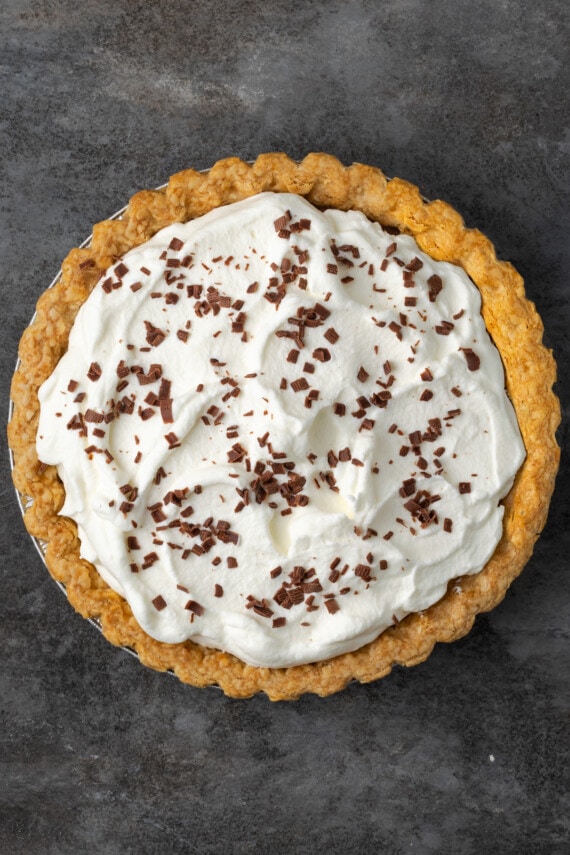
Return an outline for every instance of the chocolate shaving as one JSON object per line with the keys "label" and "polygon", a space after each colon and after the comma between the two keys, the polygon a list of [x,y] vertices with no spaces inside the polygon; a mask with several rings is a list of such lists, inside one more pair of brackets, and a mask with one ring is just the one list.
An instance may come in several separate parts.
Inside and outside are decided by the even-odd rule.
{"label": "chocolate shaving", "polygon": [[285,230],[291,218],[290,216],[287,216],[287,212],[274,221],[274,225],[275,231],[279,234],[283,230]]}
{"label": "chocolate shaving", "polygon": [[388,327],[396,336],[400,341],[402,340],[401,327],[402,326],[394,321],[392,321],[388,326]]}
{"label": "chocolate shaving", "polygon": [[116,266],[114,271],[119,278],[123,278],[128,272],[128,267],[122,262],[121,262]]}
{"label": "chocolate shaving", "polygon": [[144,323],[146,331],[146,340],[151,347],[158,347],[165,339],[167,334],[159,328],[152,325],[149,321],[145,321]]}
{"label": "chocolate shaving", "polygon": [[363,579],[363,581],[368,582],[373,581],[373,578],[371,574],[371,566],[363,564],[359,564],[354,568],[354,572],[356,576]]}
{"label": "chocolate shaving", "polygon": [[416,482],[415,478],[411,478],[403,481],[399,493],[401,497],[407,497],[413,495],[416,491]]}
{"label": "chocolate shaving", "polygon": [[470,348],[461,348],[467,363],[467,367],[469,371],[477,371],[480,366],[480,359],[478,355]]}
{"label": "chocolate shaving", "polygon": [[331,358],[330,351],[326,348],[316,348],[312,353],[312,357],[317,360],[321,362],[328,362]]}
{"label": "chocolate shaving", "polygon": [[295,393],[305,390],[309,388],[309,385],[305,377],[301,377],[291,382],[291,387]]}
{"label": "chocolate shaving", "polygon": [[438,295],[441,291],[443,286],[442,280],[440,276],[436,274],[434,274],[428,278],[427,282],[429,290],[428,295],[430,302],[435,302]]}
{"label": "chocolate shaving", "polygon": [[87,373],[87,378],[93,382],[95,382],[100,378],[102,374],[102,370],[98,363],[92,362]]}
{"label": "chocolate shaving", "polygon": [[191,599],[187,601],[187,602],[184,608],[190,611],[195,615],[199,617],[203,615],[204,611],[204,607],[199,603]]}
{"label": "chocolate shaving", "polygon": [[162,377],[162,366],[159,364],[151,364],[146,375],[143,370],[143,369],[137,366],[131,368],[131,372],[135,372],[140,385],[150,385]]}
{"label": "chocolate shaving", "polygon": [[440,324],[435,326],[435,332],[440,335],[446,336],[450,334],[450,333],[454,328],[454,324],[448,321],[442,320]]}
{"label": "chocolate shaving", "polygon": [[175,447],[180,447],[181,444],[178,437],[174,432],[170,432],[170,433],[165,435],[165,439],[167,440],[170,449],[177,448]]}
{"label": "chocolate shaving", "polygon": [[104,420],[104,415],[90,408],[85,410],[84,418],[85,422],[92,423],[102,423]]}

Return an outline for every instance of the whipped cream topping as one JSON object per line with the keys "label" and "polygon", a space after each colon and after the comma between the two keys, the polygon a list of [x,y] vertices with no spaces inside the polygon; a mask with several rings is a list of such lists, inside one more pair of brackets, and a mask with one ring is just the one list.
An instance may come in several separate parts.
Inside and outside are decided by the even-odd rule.
{"label": "whipped cream topping", "polygon": [[67,494],[61,513],[77,521],[83,556],[92,561],[109,585],[127,599],[139,624],[154,638],[172,643],[189,639],[231,652],[252,665],[279,667],[321,660],[358,648],[404,617],[438,601],[452,578],[481,570],[501,538],[503,509],[500,503],[525,455],[513,409],[505,392],[502,362],[482,322],[479,292],[461,268],[431,260],[409,236],[387,232],[358,212],[319,211],[296,195],[263,193],[184,224],[173,224],[127,254],[102,277],[77,315],[66,353],[40,391],[41,411],[37,441],[40,460],[57,466]]}

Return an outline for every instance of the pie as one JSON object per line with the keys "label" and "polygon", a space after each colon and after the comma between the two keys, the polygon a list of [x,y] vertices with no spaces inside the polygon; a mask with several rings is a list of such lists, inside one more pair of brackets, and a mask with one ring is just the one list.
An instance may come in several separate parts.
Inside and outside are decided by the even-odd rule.
{"label": "pie", "polygon": [[263,154],[251,165],[235,158],[219,161],[205,174],[189,169],[174,175],[163,189],[136,193],[121,218],[96,224],[90,244],[69,253],[56,284],[40,297],[33,322],[23,335],[12,387],[13,414],[9,427],[16,489],[24,499],[27,531],[45,544],[46,565],[81,615],[97,620],[109,642],[135,650],[142,663],[196,686],[217,684],[230,696],[247,697],[261,691],[274,700],[340,691],[351,679],[366,683],[386,675],[395,664],[412,665],[425,660],[437,641],[452,641],[468,633],[477,614],[494,608],[525,565],[546,519],[559,459],[555,433],[560,417],[553,356],[542,344],[542,324],[513,266],[497,260],[491,243],[442,201],[426,202],[415,186],[361,163],[346,167],[327,154],[311,154],[298,164],[283,154]]}

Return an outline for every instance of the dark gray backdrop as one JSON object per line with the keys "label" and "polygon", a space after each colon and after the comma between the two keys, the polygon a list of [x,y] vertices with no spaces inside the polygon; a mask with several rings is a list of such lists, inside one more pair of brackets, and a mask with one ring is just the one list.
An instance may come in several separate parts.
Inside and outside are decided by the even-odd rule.
{"label": "dark gray backdrop", "polygon": [[[493,614],[479,617],[470,636],[452,646],[440,646],[425,664],[324,700],[308,695],[295,704],[272,705],[265,697],[233,702],[215,689],[195,690],[142,667],[133,657],[112,647],[73,612],[43,566],[25,532],[10,482],[6,444],[2,435],[0,623],[0,851],[8,853],[364,853],[560,853],[568,851],[568,484],[568,462],[564,461],[548,525],[527,568]],[[215,0],[211,2],[99,0],[3,0],[0,8],[1,140],[1,392],[5,408],[20,334],[67,251],[87,236],[93,223],[121,207],[136,189],[157,185],[185,166],[204,168],[222,156],[282,150],[297,158],[312,150],[329,151],[348,163],[359,159],[417,183],[427,197],[446,199],[494,240],[499,256],[516,264],[546,324],[546,341],[558,356],[561,398],[568,389],[568,103],[567,4],[559,0],[396,0],[385,2]]]}

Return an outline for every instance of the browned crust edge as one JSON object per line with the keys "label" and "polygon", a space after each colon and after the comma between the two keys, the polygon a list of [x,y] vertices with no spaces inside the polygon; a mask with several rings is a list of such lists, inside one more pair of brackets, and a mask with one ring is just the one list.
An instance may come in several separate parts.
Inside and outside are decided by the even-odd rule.
{"label": "browned crust edge", "polygon": [[[217,683],[228,696],[244,698],[263,691],[273,700],[294,699],[309,691],[324,696],[340,691],[350,680],[369,682],[388,674],[394,664],[410,666],[426,660],[436,642],[450,642],[468,633],[477,614],[491,609],[499,603],[532,554],[534,544],[545,523],[559,461],[555,432],[560,420],[560,405],[552,390],[557,375],[553,354],[542,345],[543,326],[533,304],[525,298],[523,280],[510,264],[497,260],[492,243],[478,231],[466,228],[460,215],[443,201],[425,202],[416,187],[400,179],[388,180],[379,169],[357,163],[347,167],[328,154],[310,154],[298,164],[282,153],[261,154],[252,165],[233,157],[217,162],[207,174],[188,169],[173,176],[164,190],[139,192],[132,198],[122,219],[96,224],[90,248],[73,249],[64,261],[59,282],[39,298],[35,319],[22,336],[19,351],[20,362],[12,383],[13,416],[7,430],[15,461],[13,476],[16,489],[26,499],[25,524],[31,535],[47,542],[46,562],[53,577],[65,585],[70,603],[85,617],[97,618],[108,641],[135,649],[144,664],[158,670],[173,670],[181,681],[200,687]],[[142,243],[168,224],[190,220],[216,207],[268,190],[300,194],[317,206],[360,210],[371,219],[413,235],[421,248],[435,259],[460,264],[481,291],[483,316],[505,365],[507,390],[515,408],[528,454],[506,499],[503,537],[489,562],[479,574],[456,579],[440,601],[422,613],[413,614],[359,650],[320,663],[277,669],[251,667],[229,654],[188,642],[172,646],[152,639],[138,626],[127,603],[108,587],[91,564],[80,558],[76,525],[58,514],[65,493],[54,468],[38,462],[35,445],[39,406],[36,391],[53,370],[65,349],[74,317],[104,269],[131,248]]]}

